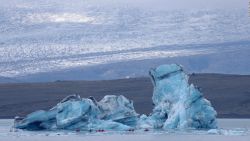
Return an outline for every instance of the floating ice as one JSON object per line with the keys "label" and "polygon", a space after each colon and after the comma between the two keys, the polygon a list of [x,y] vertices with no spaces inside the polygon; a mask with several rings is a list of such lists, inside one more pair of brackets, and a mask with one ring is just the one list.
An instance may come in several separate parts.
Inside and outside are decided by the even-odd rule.
{"label": "floating ice", "polygon": [[132,101],[129,100],[123,96],[118,96],[110,95],[106,96],[98,103],[93,97],[87,98],[81,98],[77,95],[71,95],[64,99],[54,107],[48,111],[37,111],[27,115],[27,117],[20,121],[16,121],[15,126],[17,128],[31,130],[53,130],[57,129],[72,130],[126,130],[132,129],[136,125],[137,119],[138,114],[135,112]]}
{"label": "floating ice", "polygon": [[169,65],[162,65],[155,69],[151,69],[149,73],[151,77],[154,86],[154,90],[152,99],[155,106],[152,114],[148,118],[142,117],[141,120],[141,126],[146,126],[142,124],[146,124],[152,128],[175,129],[175,128],[184,129],[189,128],[202,129],[200,128],[210,129],[217,128],[216,116],[216,112],[211,105],[210,102],[203,97],[199,90],[194,87],[193,84],[189,85],[188,82],[188,76],[184,72],[181,66],[174,64]]}
{"label": "floating ice", "polygon": [[190,128],[195,129],[217,129],[216,112],[211,105],[193,85],[188,85],[188,77],[180,66],[175,64],[170,65],[162,65],[155,69],[150,70],[149,74],[150,74],[154,87],[154,91],[152,99],[155,106],[151,115],[149,116],[143,115],[139,116],[134,109],[133,102],[122,96],[108,95],[98,102],[92,97],[86,98],[82,98],[77,95],[72,95],[67,97],[50,110],[46,111],[37,111],[28,115],[23,119],[19,121],[16,120],[15,125],[16,128],[31,130],[55,130],[59,129],[68,130],[83,130],[87,131],[96,130],[118,130],[149,129],[186,129]]}

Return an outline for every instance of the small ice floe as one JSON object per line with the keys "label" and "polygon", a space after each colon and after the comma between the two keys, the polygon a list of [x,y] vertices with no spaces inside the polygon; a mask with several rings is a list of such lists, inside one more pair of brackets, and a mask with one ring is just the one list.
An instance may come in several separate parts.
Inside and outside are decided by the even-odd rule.
{"label": "small ice floe", "polygon": [[217,135],[221,134],[221,131],[218,129],[211,129],[207,131],[208,134],[212,134]]}
{"label": "small ice floe", "polygon": [[209,134],[219,135],[234,136],[239,136],[246,135],[247,133],[247,129],[229,129],[231,130],[225,129],[211,129],[206,132]]}
{"label": "small ice floe", "polygon": [[245,129],[233,129],[229,130],[221,130],[221,134],[223,135],[232,136],[239,136],[246,135],[247,134],[247,130]]}

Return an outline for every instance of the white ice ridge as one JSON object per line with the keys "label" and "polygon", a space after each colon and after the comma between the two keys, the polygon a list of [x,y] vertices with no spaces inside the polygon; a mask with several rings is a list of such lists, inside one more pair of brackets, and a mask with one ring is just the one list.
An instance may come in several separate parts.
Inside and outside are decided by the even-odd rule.
{"label": "white ice ridge", "polygon": [[98,102],[93,97],[83,98],[77,95],[72,95],[67,97],[50,110],[46,111],[40,110],[27,115],[24,119],[16,118],[15,123],[15,128],[30,130],[55,130],[59,129],[68,130],[78,130],[85,131],[100,130],[98,131],[106,130],[123,131],[141,129],[181,129],[217,129],[216,112],[211,105],[194,86],[188,84],[188,77],[184,72],[181,66],[174,64],[169,65],[162,65],[155,69],[150,70],[150,74],[154,87],[154,91],[152,99],[155,106],[152,113],[148,116],[144,115],[139,116],[134,109],[133,102],[122,96],[108,95]]}

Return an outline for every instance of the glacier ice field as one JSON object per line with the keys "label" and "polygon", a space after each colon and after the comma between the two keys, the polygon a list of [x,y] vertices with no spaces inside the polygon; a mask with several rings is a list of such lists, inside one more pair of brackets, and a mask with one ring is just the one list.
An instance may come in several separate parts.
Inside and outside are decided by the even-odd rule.
{"label": "glacier ice field", "polygon": [[170,64],[168,65],[162,65],[149,71],[150,77],[154,86],[154,90],[152,100],[153,100],[154,108],[150,115],[141,115],[137,114],[133,106],[133,102],[121,95],[120,96],[112,95],[106,95],[101,101],[96,101],[94,97],[82,98],[78,95],[71,95],[65,98],[59,103],[48,111],[40,110],[32,113],[23,118],[19,117],[15,118],[14,128],[29,130],[49,130],[51,131],[56,130],[91,131],[123,131],[146,130],[154,130],[161,129],[159,130],[180,129],[217,129],[216,111],[214,110],[209,101],[204,98],[201,93],[193,84],[189,85],[188,82],[188,75],[186,75],[181,66],[176,64]]}
{"label": "glacier ice field", "polygon": [[122,4],[123,5],[106,5],[100,2],[92,3],[93,0],[38,0],[34,1],[28,0],[0,0],[0,78],[8,78],[23,82],[30,81],[53,81],[66,79],[93,80],[114,79],[119,78],[145,76],[147,75],[147,68],[153,66],[155,67],[161,64],[174,62],[183,65],[189,72],[202,72],[249,74],[250,64],[248,60],[250,49],[250,22],[247,9],[206,9],[168,10],[168,8],[158,9],[153,7],[145,8],[138,6]]}

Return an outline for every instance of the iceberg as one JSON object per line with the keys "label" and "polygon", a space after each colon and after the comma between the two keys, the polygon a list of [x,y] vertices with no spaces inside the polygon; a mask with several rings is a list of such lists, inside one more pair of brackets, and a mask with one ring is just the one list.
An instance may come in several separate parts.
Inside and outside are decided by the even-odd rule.
{"label": "iceberg", "polygon": [[15,127],[20,129],[35,130],[55,130],[59,129],[68,130],[81,130],[85,131],[100,130],[129,130],[134,128],[138,119],[138,115],[135,111],[133,106],[133,102],[122,96],[109,95],[105,96],[102,100],[98,102],[92,97],[86,98],[82,98],[78,95],[70,95],[64,99],[54,107],[47,111],[39,110],[28,115],[23,119],[15,122]]}
{"label": "iceberg", "polygon": [[159,128],[168,129],[189,129],[187,128],[196,129],[213,129],[217,128],[217,124],[216,117],[217,113],[216,112],[209,101],[204,98],[199,90],[195,88],[193,84],[189,85],[188,82],[188,75],[186,75],[181,66],[176,64],[172,64],[168,65],[161,65],[155,69],[151,69],[149,72],[154,88],[152,100],[153,100],[154,108],[152,114],[148,117],[141,117],[139,122],[141,127]]}
{"label": "iceberg", "polygon": [[132,101],[121,95],[120,96],[112,95],[107,95],[99,101],[96,101],[94,97],[82,98],[78,95],[71,95],[65,98],[55,106],[48,111],[40,110],[27,115],[26,117],[22,119],[18,118],[15,120],[14,127],[19,129],[34,130],[65,130],[88,131],[94,131],[92,130],[101,131],[107,130],[120,131],[129,131],[137,129],[161,129],[165,130],[172,129],[217,129],[216,112],[210,102],[203,97],[201,93],[193,84],[189,85],[188,80],[188,75],[186,75],[181,66],[176,64],[172,64],[168,65],[162,65],[149,71],[149,74],[153,84],[154,90],[152,99],[154,106],[152,113],[148,116],[144,114],[140,116],[135,110]]}

